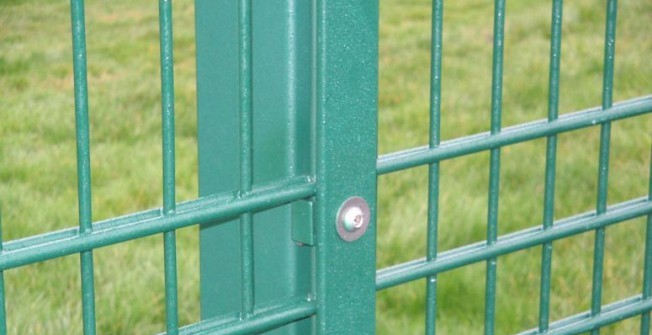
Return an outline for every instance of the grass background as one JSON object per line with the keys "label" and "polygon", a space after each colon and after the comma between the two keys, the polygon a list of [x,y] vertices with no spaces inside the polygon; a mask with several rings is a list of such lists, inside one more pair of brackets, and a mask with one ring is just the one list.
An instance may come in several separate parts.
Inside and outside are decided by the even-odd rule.
{"label": "grass background", "polygon": [[[0,7],[0,197],[5,241],[72,226],[76,221],[76,179],[69,5],[67,1],[1,0]],[[161,205],[160,98],[157,5],[155,1],[87,1],[87,20],[94,221]],[[379,116],[379,153],[386,153],[427,143],[430,30],[430,2],[425,0],[381,0]],[[489,130],[493,4],[489,0],[446,1],[444,15],[443,140]],[[98,329],[101,334],[149,334],[164,330],[162,237],[157,236],[95,250]],[[546,117],[551,2],[523,0],[507,2],[503,127]],[[6,272],[8,323],[11,334],[81,334],[81,306],[77,255],[67,257]],[[600,105],[601,93],[605,1],[568,0],[564,7],[560,113]],[[417,168],[379,178],[378,221],[378,267],[383,267],[425,255],[427,169]],[[485,239],[489,153],[480,153],[441,163],[440,251]],[[194,34],[192,1],[175,1],[174,9],[177,158],[177,200],[193,199],[197,196]],[[503,148],[498,231],[502,234],[540,224],[542,218],[545,140],[538,140]],[[652,79],[650,21],[652,17],[652,2],[645,0],[620,1],[617,31],[614,102],[651,93]],[[559,135],[555,218],[560,218],[594,209],[596,196],[599,128],[592,128]],[[497,334],[508,334],[537,326],[540,248],[534,248],[499,258],[497,312]],[[646,195],[652,128],[652,115],[613,123],[609,204]],[[594,234],[589,233],[554,243],[551,318],[556,319],[589,309]],[[485,265],[481,263],[442,274],[439,279],[438,329],[440,334],[481,334],[483,321]],[[604,303],[612,302],[641,292],[644,221],[639,219],[608,228],[605,267]],[[424,285],[421,281],[380,292],[377,305],[378,334],[423,334]],[[180,317],[182,325],[199,320],[197,228],[188,228],[178,232]],[[603,334],[633,334],[638,328],[637,318],[606,328]]]}

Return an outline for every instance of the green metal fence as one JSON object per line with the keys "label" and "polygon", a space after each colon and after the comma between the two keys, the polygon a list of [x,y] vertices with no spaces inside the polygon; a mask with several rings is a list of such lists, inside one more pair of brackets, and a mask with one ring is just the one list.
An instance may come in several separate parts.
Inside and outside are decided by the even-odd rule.
{"label": "green metal fence", "polygon": [[[167,334],[375,334],[375,291],[426,278],[426,333],[435,334],[437,277],[440,273],[478,262],[486,262],[485,334],[493,334],[496,315],[496,278],[500,256],[533,247],[542,247],[539,326],[521,334],[598,334],[601,327],[635,316],[641,316],[641,335],[649,334],[652,305],[652,177],[647,197],[607,206],[611,122],[652,113],[652,96],[612,103],[616,34],[617,0],[607,0],[602,106],[558,117],[563,0],[553,0],[548,110],[548,119],[506,128],[501,128],[505,0],[495,0],[490,132],[440,142],[442,56],[443,0],[433,0],[432,13],[430,145],[377,157],[378,2],[373,0],[272,0],[264,2],[196,0],[198,85],[200,198],[177,204],[175,198],[173,46],[171,0],[159,0],[163,137],[163,208],[92,223],[91,184],[84,0],[71,0],[79,208],[79,227],[1,243],[0,267],[2,271],[73,254],[80,254],[84,334],[96,334],[93,258],[94,249],[148,236],[163,234]],[[427,252],[423,258],[376,271],[376,198],[377,176],[425,165],[429,166],[429,180]],[[490,178],[486,241],[439,253],[438,248],[439,166],[442,161],[484,151],[490,151]],[[543,225],[506,235],[498,236],[498,214],[501,147],[541,138],[547,139]],[[558,134],[589,127],[601,127],[597,198],[595,211],[554,221],[555,178]],[[591,310],[559,320],[550,319],[551,268],[553,241],[594,230],[595,234]],[[647,216],[643,294],[603,306],[602,285],[606,227],[634,218]],[[202,322],[179,327],[178,310],[175,229],[201,224]],[[3,288],[0,292],[0,334],[7,333]],[[359,211],[349,223],[351,198]]]}

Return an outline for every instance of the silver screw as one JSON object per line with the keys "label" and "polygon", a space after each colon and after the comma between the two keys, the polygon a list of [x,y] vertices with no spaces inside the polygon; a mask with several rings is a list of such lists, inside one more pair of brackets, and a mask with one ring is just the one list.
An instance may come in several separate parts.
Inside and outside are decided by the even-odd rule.
{"label": "silver screw", "polygon": [[364,214],[361,208],[355,206],[347,209],[344,215],[343,221],[344,227],[347,231],[352,232],[361,228],[364,224]]}
{"label": "silver screw", "polygon": [[343,202],[338,212],[336,225],[337,233],[344,241],[351,242],[355,241],[364,235],[371,221],[371,214],[369,206],[363,198],[356,196],[352,196]]}

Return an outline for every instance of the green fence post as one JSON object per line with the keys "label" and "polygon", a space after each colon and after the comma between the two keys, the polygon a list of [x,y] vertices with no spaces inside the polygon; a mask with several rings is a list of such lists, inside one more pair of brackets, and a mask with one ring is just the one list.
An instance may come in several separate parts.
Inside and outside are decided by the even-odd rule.
{"label": "green fence post", "polygon": [[[78,0],[71,0],[71,14],[73,54],[75,113],[77,160],[78,206],[79,235],[89,234],[93,230],[92,219],[90,145],[89,113],[86,44],[85,16],[84,1]],[[83,330],[85,335],[96,335],[95,292],[93,250],[85,250],[80,253],[80,267],[82,298],[82,310]]]}
{"label": "green fence post", "polygon": [[[316,80],[315,84],[316,132],[316,165],[317,193],[315,205],[317,238],[316,285],[318,307],[317,318],[317,335],[375,334],[375,227],[377,131],[378,2],[374,0],[317,0],[315,11]],[[361,238],[352,242],[347,242],[340,238],[335,228],[338,210],[345,200],[352,196],[362,197],[370,204],[372,214],[369,228]]]}
{"label": "green fence post", "polygon": [[[317,301],[318,311],[313,323],[306,319],[271,332],[282,334],[374,334],[375,274],[375,227],[371,214],[366,234],[356,241],[347,242],[337,234],[336,217],[343,202],[354,195],[364,198],[375,213],[376,165],[377,43],[378,5],[373,1],[324,1],[278,0],[262,2],[196,0],[198,87],[200,195],[205,196],[221,192],[241,189],[246,192],[249,185],[308,175],[315,178],[318,190],[312,214],[305,202],[255,214],[252,226],[248,219],[216,225],[204,224],[200,232],[202,320],[225,314],[236,314],[245,319],[258,309],[277,301],[313,296]],[[250,166],[248,142],[252,139],[253,180],[247,180]],[[314,240],[306,227],[314,216]],[[303,245],[291,239],[298,236],[315,246]],[[253,263],[249,262],[248,252],[253,254]],[[247,236],[253,227],[253,240]],[[252,127],[242,125],[252,120]]]}
{"label": "green fence post", "polygon": [[[196,17],[199,143],[199,187],[201,196],[241,189],[241,178],[255,185],[309,174],[311,161],[311,43],[311,2],[300,0],[275,0],[254,2],[223,0],[196,0]],[[299,245],[291,239],[291,205],[253,214],[253,235],[245,249],[241,249],[241,231],[240,220],[217,225],[203,225],[200,230],[201,318],[206,319],[219,315],[239,313],[244,318],[251,316],[251,307],[260,308],[275,302],[308,297],[311,293],[312,247]],[[252,159],[253,170],[241,170],[240,160],[247,143],[241,143],[241,106],[251,111]],[[305,320],[269,332],[275,334],[306,334],[310,332],[311,320]],[[253,262],[241,262],[242,250],[253,255]],[[241,175],[253,173],[253,181]],[[250,90],[241,96],[243,85]],[[295,224],[311,225],[309,220]],[[239,66],[243,60],[247,63],[244,69]]]}

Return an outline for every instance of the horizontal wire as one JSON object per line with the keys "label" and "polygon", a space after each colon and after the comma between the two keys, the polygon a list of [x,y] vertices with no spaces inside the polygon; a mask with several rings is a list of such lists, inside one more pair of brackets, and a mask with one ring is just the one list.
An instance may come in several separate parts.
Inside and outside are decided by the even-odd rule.
{"label": "horizontal wire", "polygon": [[62,231],[36,235],[25,239],[5,242],[4,251],[0,256],[0,271],[97,248],[198,224],[223,222],[236,218],[243,213],[260,211],[277,207],[315,195],[315,185],[307,176],[286,180],[262,187],[255,187],[248,195],[239,196],[232,192],[228,192],[179,204],[174,215],[163,216],[161,210],[151,210],[96,223],[92,232],[77,236],[78,228],[73,228]]}
{"label": "horizontal wire", "polygon": [[520,335],[573,335],[582,334],[586,332],[634,317],[652,310],[652,300],[643,300],[639,295],[602,306],[602,310],[600,315],[592,317],[590,311],[578,314],[552,323],[547,331],[542,331],[534,329],[517,334]]}
{"label": "horizontal wire", "polygon": [[194,324],[183,327],[179,330],[181,335],[199,335],[218,334],[223,335],[250,334],[263,332],[275,329],[281,326],[313,316],[317,311],[317,307],[315,301],[307,300],[301,300],[294,302],[288,302],[283,304],[272,306],[262,309],[247,319],[243,319],[234,313],[224,316],[220,316],[204,320]]}
{"label": "horizontal wire", "polygon": [[428,261],[424,259],[415,260],[393,266],[377,271],[376,289],[381,290],[458,268],[481,261],[485,261],[498,256],[514,252],[556,240],[575,235],[635,218],[647,215],[652,213],[652,202],[645,197],[610,206],[607,212],[601,215],[595,215],[595,211],[556,221],[552,227],[546,230],[540,226],[520,231],[499,237],[496,243],[492,245],[488,245],[484,242],[472,244],[440,253],[435,261]]}
{"label": "horizontal wire", "polygon": [[599,107],[564,115],[555,121],[550,122],[546,119],[509,127],[502,129],[500,134],[492,135],[488,133],[476,134],[442,142],[437,148],[431,148],[424,146],[387,154],[380,156],[377,163],[377,173],[381,175],[427,164],[514,144],[545,137],[587,127],[598,125],[606,122],[652,113],[652,96],[645,96],[615,104],[611,109],[603,110]]}

